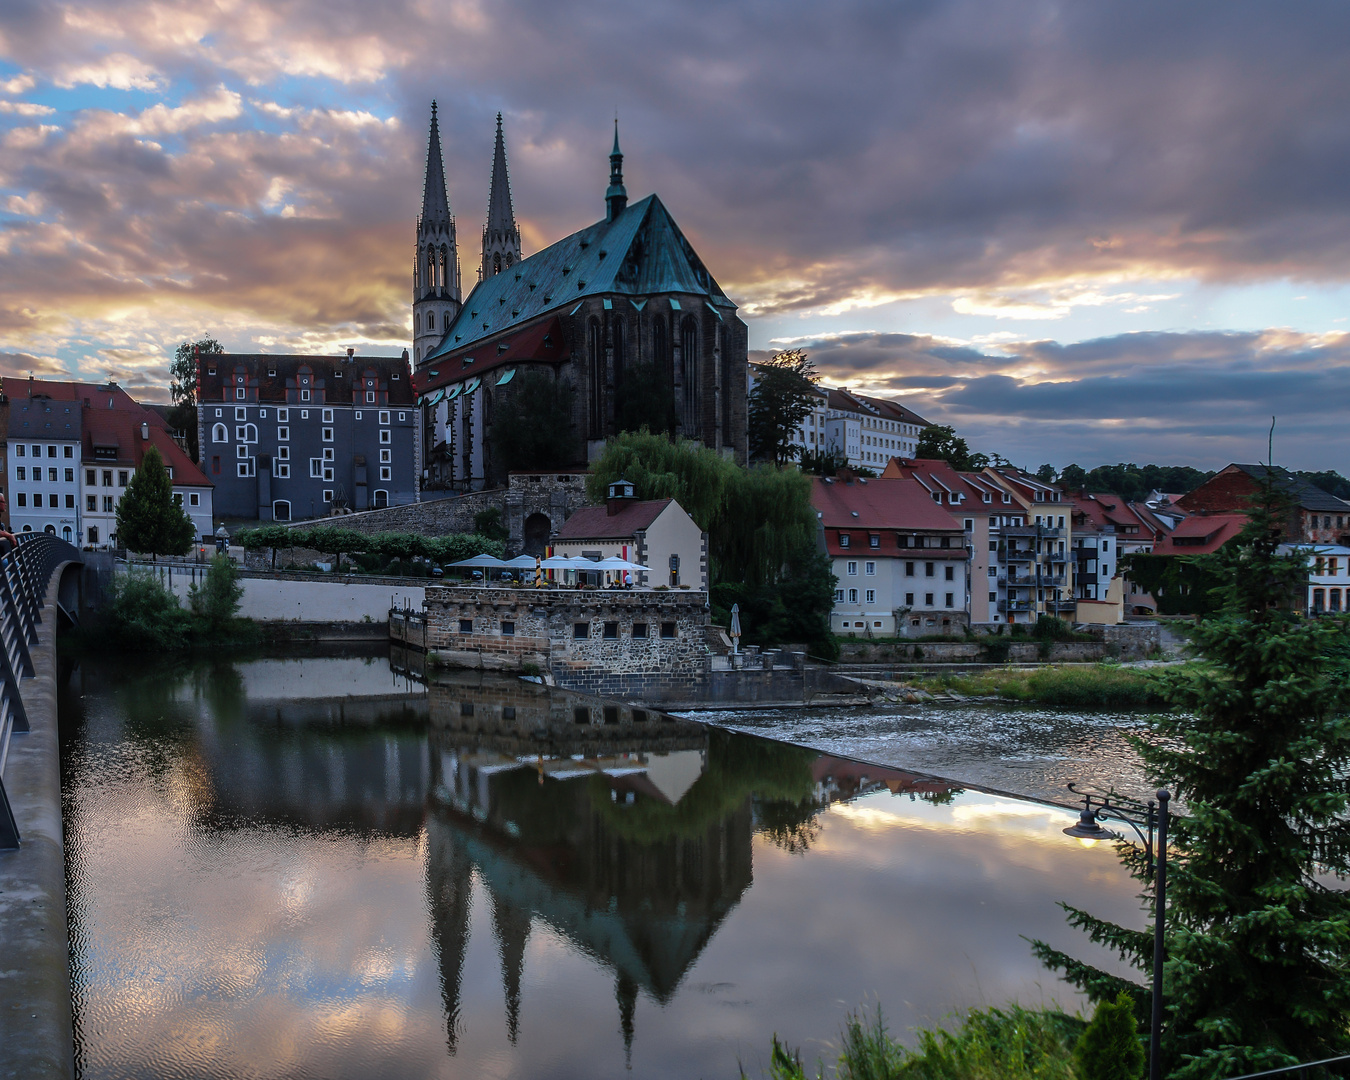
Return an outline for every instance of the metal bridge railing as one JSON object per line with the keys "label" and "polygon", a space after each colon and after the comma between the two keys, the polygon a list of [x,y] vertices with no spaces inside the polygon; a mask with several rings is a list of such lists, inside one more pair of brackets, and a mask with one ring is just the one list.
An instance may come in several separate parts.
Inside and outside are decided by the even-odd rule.
{"label": "metal bridge railing", "polygon": [[[1326,1077],[1345,1076],[1350,1070],[1350,1055],[1308,1062],[1244,1075],[1231,1080],[1262,1080],[1269,1077],[1297,1077],[1301,1080],[1321,1080]],[[1336,1065],[1334,1070],[1329,1068]]]}
{"label": "metal bridge railing", "polygon": [[38,641],[37,625],[42,622],[42,609],[53,572],[62,562],[81,562],[79,551],[68,542],[46,533],[20,534],[18,547],[0,558],[0,849],[18,848],[20,837],[4,785],[4,774],[11,738],[14,734],[31,731],[20,690],[20,680],[36,675],[30,650]]}

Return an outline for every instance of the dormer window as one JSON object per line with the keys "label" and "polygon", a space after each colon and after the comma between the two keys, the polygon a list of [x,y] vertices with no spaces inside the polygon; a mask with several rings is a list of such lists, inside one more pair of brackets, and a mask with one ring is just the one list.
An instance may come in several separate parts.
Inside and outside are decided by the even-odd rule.
{"label": "dormer window", "polygon": [[880,544],[880,536],[874,534],[869,536],[869,546],[872,548],[879,548]]}
{"label": "dormer window", "polygon": [[850,534],[841,532],[839,536],[839,543],[842,548],[848,548],[850,545]]}

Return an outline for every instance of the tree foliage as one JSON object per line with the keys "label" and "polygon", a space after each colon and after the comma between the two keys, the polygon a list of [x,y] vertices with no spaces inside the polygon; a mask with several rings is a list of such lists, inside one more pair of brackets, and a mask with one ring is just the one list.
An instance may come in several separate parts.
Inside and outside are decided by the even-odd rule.
{"label": "tree foliage", "polygon": [[1219,564],[1206,557],[1178,556],[1140,552],[1120,557],[1120,570],[1139,590],[1153,596],[1157,602],[1159,614],[1168,615],[1208,615],[1222,607],[1222,597],[1215,591],[1221,588],[1224,580]]}
{"label": "tree foliage", "polygon": [[336,556],[361,553],[379,556],[387,560],[422,558],[438,564],[453,562],[481,554],[503,557],[505,550],[501,540],[477,534],[454,534],[431,536],[408,532],[363,533],[355,530],[330,526],[293,527],[270,525],[252,529],[240,530],[233,539],[248,551],[272,550],[274,566],[276,550],[297,548],[313,550]]}
{"label": "tree foliage", "polygon": [[930,425],[921,430],[916,451],[916,459],[940,459],[946,461],[954,468],[960,471],[976,471],[984,468],[991,463],[987,455],[971,452],[965,440],[956,435],[954,428],[944,425]]}
{"label": "tree foliage", "polygon": [[554,468],[573,464],[577,457],[577,441],[572,418],[574,391],[571,385],[542,370],[529,370],[518,373],[513,390],[495,401],[494,415],[488,433],[490,449],[495,463],[508,471]]}
{"label": "tree foliage", "polygon": [[[710,585],[732,585],[747,592],[727,601],[759,606],[755,618],[747,618],[747,640],[765,643],[801,642],[828,653],[834,647],[827,620],[833,601],[834,579],[827,560],[816,559],[817,521],[810,502],[811,480],[797,470],[764,465],[747,470],[700,443],[641,432],[624,434],[611,439],[589,475],[586,488],[592,501],[602,501],[610,484],[621,478],[630,481],[641,499],[674,498],[709,536]],[[772,626],[781,635],[776,642],[766,636]]]}
{"label": "tree foliage", "polygon": [[[1157,676],[1172,710],[1150,718],[1148,735],[1135,741],[1152,781],[1170,787],[1186,809],[1173,823],[1163,982],[1167,1012],[1162,1063],[1176,1080],[1207,1080],[1350,1052],[1350,895],[1329,876],[1350,873],[1350,719],[1347,715],[1346,625],[1340,619],[1307,619],[1297,609],[1307,579],[1303,558],[1279,555],[1280,524],[1287,510],[1268,480],[1243,534],[1210,559],[1224,578],[1221,613],[1198,624],[1192,638],[1205,663]],[[1079,909],[1066,907],[1074,924],[1148,974],[1152,958],[1151,934],[1110,924]],[[1096,999],[1130,989],[1142,1005],[1142,990],[1037,942],[1038,956]],[[1122,844],[1120,853],[1137,879],[1145,876],[1143,852]]]}
{"label": "tree foliage", "polygon": [[134,552],[154,555],[186,555],[196,538],[196,528],[182,507],[174,502],[171,483],[158,449],[149,447],[116,508],[116,526],[118,543]]}
{"label": "tree foliage", "polygon": [[509,539],[509,530],[502,521],[502,512],[500,506],[490,506],[474,515],[474,528],[476,533],[494,540],[505,541]]}
{"label": "tree foliage", "polygon": [[217,554],[211,559],[204,582],[200,586],[194,583],[189,587],[188,606],[193,617],[204,632],[213,637],[227,631],[238,616],[243,590],[235,563],[227,555]]}
{"label": "tree foliage", "polygon": [[170,366],[170,388],[173,407],[169,412],[170,421],[175,428],[185,433],[190,455],[194,461],[200,461],[198,448],[197,401],[197,356],[219,355],[224,351],[222,346],[216,339],[207,337],[194,341],[185,341],[178,346]]}
{"label": "tree foliage", "polygon": [[748,436],[752,456],[781,466],[795,459],[802,450],[796,443],[796,434],[819,398],[816,387],[820,377],[804,350],[794,349],[777,353],[771,359],[755,365],[755,383],[748,400]]}
{"label": "tree foliage", "polygon": [[1141,501],[1155,490],[1172,493],[1187,493],[1215,475],[1212,471],[1202,471],[1188,466],[1138,465],[1129,462],[1113,465],[1101,465],[1089,471],[1075,464],[1068,465],[1058,474],[1058,483],[1068,491],[1110,492],[1128,500]]}
{"label": "tree foliage", "polygon": [[1120,993],[1114,1001],[1103,1000],[1098,1003],[1092,1019],[1075,1046],[1074,1061],[1079,1080],[1141,1080],[1146,1057],[1138,1032],[1134,1001],[1129,993]]}

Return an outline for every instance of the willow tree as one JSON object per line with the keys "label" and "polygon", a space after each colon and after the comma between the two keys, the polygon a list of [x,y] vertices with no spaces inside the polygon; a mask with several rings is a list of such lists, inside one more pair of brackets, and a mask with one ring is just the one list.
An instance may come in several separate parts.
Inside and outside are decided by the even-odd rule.
{"label": "willow tree", "polygon": [[[1222,611],[1197,625],[1192,641],[1204,660],[1158,677],[1173,710],[1150,719],[1148,736],[1135,740],[1151,781],[1171,788],[1186,809],[1172,825],[1163,981],[1166,1012],[1161,1055],[1167,1074],[1177,1080],[1206,1080],[1350,1053],[1350,893],[1337,886],[1350,869],[1350,719],[1347,715],[1346,625],[1342,619],[1308,618],[1301,611],[1307,576],[1305,559],[1279,553],[1285,510],[1268,482],[1246,530],[1213,561],[1224,582]],[[1152,934],[1106,922],[1080,909],[1068,908],[1071,922],[1151,976]],[[1039,942],[1037,955],[1097,1000],[1129,988],[1142,1003],[1142,990]],[[1121,847],[1131,873],[1143,881],[1147,867],[1141,852]]]}

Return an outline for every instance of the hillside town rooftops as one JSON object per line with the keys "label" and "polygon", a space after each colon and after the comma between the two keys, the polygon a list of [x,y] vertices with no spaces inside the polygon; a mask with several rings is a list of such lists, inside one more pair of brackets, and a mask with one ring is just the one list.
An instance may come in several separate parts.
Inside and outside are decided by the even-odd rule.
{"label": "hillside town rooftops", "polygon": [[[315,406],[362,405],[366,389],[377,390],[377,407],[410,408],[414,403],[410,368],[406,353],[401,357],[349,355],[331,356],[314,355],[221,353],[201,356],[198,365],[198,404],[311,404]],[[300,386],[300,378],[308,379],[304,387],[316,395],[306,402],[292,398]],[[365,385],[371,377],[379,386],[370,389]],[[242,385],[246,396],[237,397],[235,391]]]}

